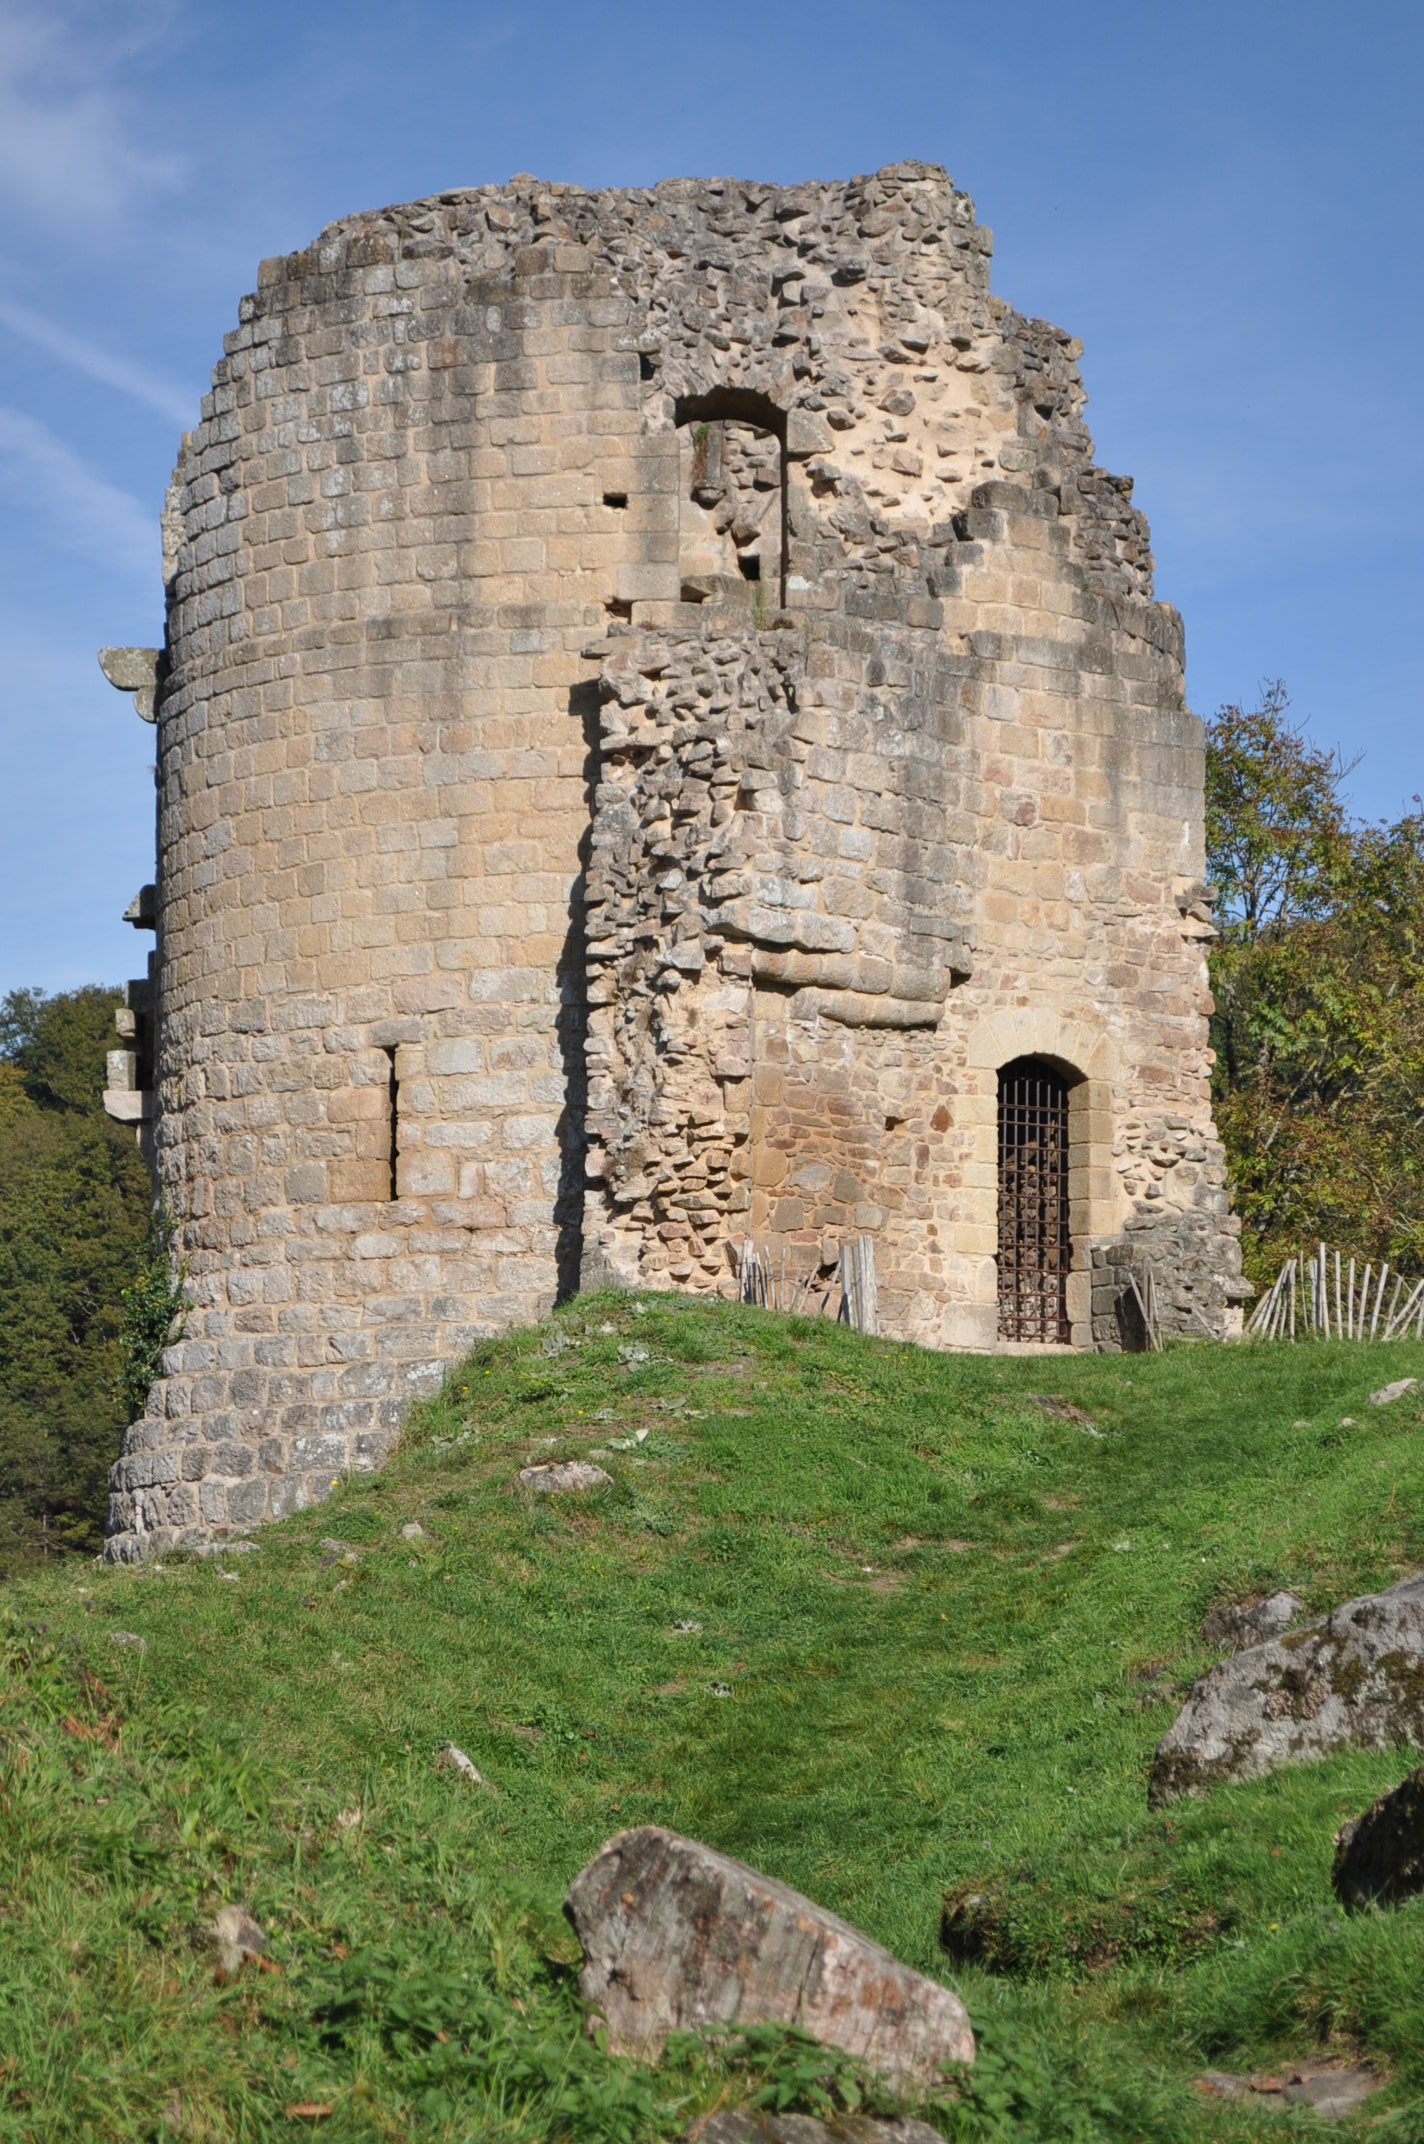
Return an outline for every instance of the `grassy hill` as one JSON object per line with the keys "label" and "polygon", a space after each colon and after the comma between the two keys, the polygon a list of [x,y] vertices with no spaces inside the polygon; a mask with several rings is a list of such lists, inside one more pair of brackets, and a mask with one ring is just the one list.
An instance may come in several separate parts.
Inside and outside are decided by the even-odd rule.
{"label": "grassy hill", "polygon": [[[1321,1608],[1424,1564],[1424,1406],[1364,1404],[1371,1387],[1424,1369],[1424,1348],[1178,1349],[1158,1358],[953,1359],[730,1306],[602,1295],[479,1351],[412,1422],[397,1460],[232,1558],[36,1573],[0,1593],[0,2139],[362,2139],[639,2140],[673,2136],[702,2106],[744,2098],[814,2107],[856,2097],[846,2066],[762,2034],[719,2050],[678,2048],[656,2073],[611,2060],[581,2035],[563,1888],[612,1831],[656,1819],[795,1884],[965,1996],[985,2050],[971,2087],[932,2115],[948,2137],[1061,2140],[1286,2137],[1319,2129],[1314,2116],[1206,2102],[1191,2081],[1206,2066],[1256,2070],[1323,2047],[1369,2052],[1394,2078],[1360,2130],[1391,2112],[1390,2144],[1424,2137],[1424,1903],[1346,1921],[1327,1882],[1334,1830],[1408,1768],[1407,1755],[1348,1755],[1149,1814],[1144,1787],[1151,1750],[1209,1653],[1197,1631],[1212,1605],[1288,1585]],[[941,1894],[968,1884],[996,1898],[981,1966],[952,1966],[937,1944]],[[268,1930],[268,1960],[224,1979],[202,1937],[216,1907],[237,1900]],[[521,1464],[595,1452],[615,1486],[587,1499],[532,1497],[517,1484]],[[434,1765],[446,1738],[475,1759],[483,1789]],[[1031,1394],[1068,1401],[1086,1421],[1047,1413]]]}

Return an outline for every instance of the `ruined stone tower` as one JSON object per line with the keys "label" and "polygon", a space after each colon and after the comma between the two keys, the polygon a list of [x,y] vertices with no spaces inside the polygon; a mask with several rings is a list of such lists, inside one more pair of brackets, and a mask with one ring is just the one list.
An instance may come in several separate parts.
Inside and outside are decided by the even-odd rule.
{"label": "ruined stone tower", "polygon": [[343,1470],[378,1463],[408,1403],[479,1335],[540,1313],[584,1276],[728,1294],[747,1239],[810,1279],[852,1235],[873,1239],[882,1331],[935,1346],[992,1346],[998,1337],[1120,1346],[1145,1291],[1166,1326],[1224,1334],[1244,1290],[1208,1101],[1201,725],[1184,707],[1181,621],[1153,599],[1148,531],[1125,481],[1094,467],[1073,340],[989,294],[990,237],[940,169],[909,163],[842,184],[688,182],[597,195],[522,179],[339,222],[305,252],[265,263],[180,458],[165,519],[168,645],[146,670],[134,650],[106,658],[114,682],[152,693],[158,726],[158,874],[131,913],[158,931],[151,986],[136,986],[110,1103],[144,1125],[187,1261],[193,1312],[113,1475],[111,1556],[242,1529],[323,1495]]}

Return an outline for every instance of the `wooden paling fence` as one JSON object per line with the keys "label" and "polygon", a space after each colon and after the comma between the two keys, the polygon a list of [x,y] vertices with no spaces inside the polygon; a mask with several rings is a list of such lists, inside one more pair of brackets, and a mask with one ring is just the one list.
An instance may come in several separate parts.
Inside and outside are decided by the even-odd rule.
{"label": "wooden paling fence", "polygon": [[826,1279],[817,1265],[802,1274],[788,1268],[788,1250],[783,1246],[778,1257],[770,1247],[758,1248],[749,1238],[744,1242],[739,1260],[740,1301],[796,1315],[828,1316],[834,1299],[840,1297],[835,1316],[863,1333],[878,1334],[878,1309],[873,1240],[865,1235],[841,1245],[838,1270]]}
{"label": "wooden paling fence", "polygon": [[1129,1292],[1134,1300],[1141,1320],[1143,1345],[1147,1352],[1161,1351],[1163,1343],[1155,1277],[1149,1266],[1144,1272],[1141,1283],[1130,1269],[1127,1275]]}
{"label": "wooden paling fence", "polygon": [[1256,1306],[1246,1328],[1248,1334],[1263,1339],[1331,1338],[1394,1340],[1424,1335],[1424,1282],[1392,1272],[1387,1261],[1377,1268],[1369,1261],[1357,1275],[1357,1261],[1321,1244],[1310,1258],[1302,1252],[1283,1266],[1271,1288]]}

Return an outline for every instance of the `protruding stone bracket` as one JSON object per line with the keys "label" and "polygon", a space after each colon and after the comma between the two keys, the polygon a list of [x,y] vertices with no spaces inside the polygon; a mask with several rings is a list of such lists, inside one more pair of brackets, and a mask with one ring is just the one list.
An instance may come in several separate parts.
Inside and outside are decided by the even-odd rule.
{"label": "protruding stone bracket", "polygon": [[157,889],[153,883],[143,885],[125,908],[122,918],[138,929],[157,930]]}
{"label": "protruding stone bracket", "polygon": [[151,724],[156,722],[156,701],[164,650],[138,647],[104,647],[98,651],[98,662],[107,681],[118,690],[131,693],[137,710],[143,720]]}

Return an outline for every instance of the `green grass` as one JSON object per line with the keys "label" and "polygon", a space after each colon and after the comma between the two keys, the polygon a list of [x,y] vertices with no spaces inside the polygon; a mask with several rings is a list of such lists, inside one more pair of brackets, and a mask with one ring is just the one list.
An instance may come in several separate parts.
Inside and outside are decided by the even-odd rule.
{"label": "green grass", "polygon": [[[962,2139],[1287,2138],[1319,2127],[1314,2116],[1205,2102],[1191,2080],[1205,2066],[1255,2070],[1321,2049],[1369,2053],[1393,2078],[1356,2127],[1407,2144],[1424,2132],[1424,1902],[1345,1920],[1327,1881],[1335,1828],[1408,1769],[1408,1754],[1348,1754],[1149,1814],[1144,1791],[1152,1749],[1209,1653],[1197,1632],[1211,1605],[1289,1585],[1319,1609],[1424,1564],[1424,1407],[1365,1405],[1371,1387],[1424,1369],[1419,1347],[1178,1348],[1156,1358],[942,1358],[812,1322],[664,1299],[600,1296],[479,1351],[413,1419],[397,1460],[229,1559],[114,1570],[69,1565],[0,1594],[0,2139],[260,2140],[297,2134],[296,2103],[327,2105],[324,2139],[653,2140],[720,2099],[822,2106],[856,2096],[850,2073],[770,2034],[721,2049],[677,2048],[655,2073],[611,2060],[580,2032],[572,1940],[558,1910],[568,1879],[618,1827],[655,1820],[727,1850],[805,1891],[965,1996],[985,2050],[974,2084],[930,2111],[945,2135]],[[201,1931],[226,1901],[244,1902],[269,1932],[272,1969],[217,1978]],[[953,1966],[938,1945],[941,1894],[969,1884],[992,1892],[986,1966]],[[532,1498],[516,1482],[522,1463],[594,1451],[615,1485],[590,1499]],[[434,1767],[447,1737],[475,1759],[483,1790]],[[1032,1405],[1037,1392],[1085,1409],[1097,1435]],[[322,1562],[323,1536],[352,1544],[355,1563]]]}

